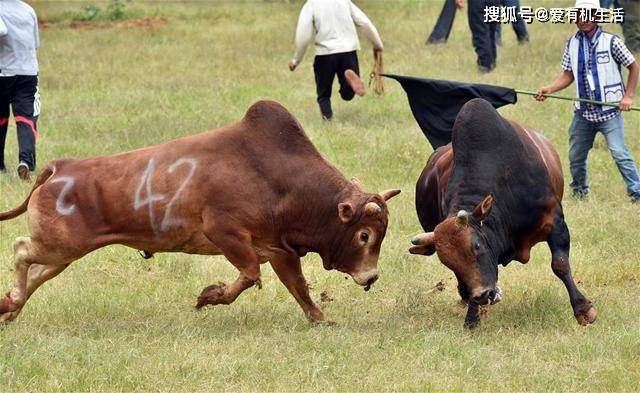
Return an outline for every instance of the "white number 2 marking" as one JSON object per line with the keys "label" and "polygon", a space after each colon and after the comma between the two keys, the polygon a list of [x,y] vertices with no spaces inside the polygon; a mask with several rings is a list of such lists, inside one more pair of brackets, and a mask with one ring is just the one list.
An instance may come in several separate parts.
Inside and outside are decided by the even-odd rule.
{"label": "white number 2 marking", "polygon": [[76,210],[76,205],[72,204],[66,207],[64,202],[65,198],[68,193],[73,187],[75,183],[75,178],[68,176],[63,176],[55,179],[50,182],[53,183],[64,183],[60,193],[56,201],[56,209],[59,214],[67,216],[73,214]]}
{"label": "white number 2 marking", "polygon": [[[170,228],[174,226],[180,226],[184,224],[184,220],[171,217],[172,210],[174,205],[178,200],[181,194],[194,175],[197,164],[196,159],[186,158],[181,158],[176,161],[168,168],[167,173],[171,174],[175,172],[178,167],[186,164],[190,166],[189,172],[178,188],[171,200],[166,204],[163,218],[160,222],[160,229],[158,226],[153,207],[154,202],[165,200],[165,195],[161,194],[154,194],[151,179],[156,167],[154,158],[151,158],[145,171],[142,176],[141,181],[135,192],[134,201],[134,209],[138,210],[144,206],[148,206],[149,218],[153,232],[157,235],[161,232],[165,232]],[[143,189],[147,197],[142,197]]]}
{"label": "white number 2 marking", "polygon": [[196,160],[187,158],[181,158],[172,164],[168,169],[168,173],[172,173],[180,166],[187,163],[190,167],[188,175],[183,181],[175,194],[165,208],[165,214],[161,224],[161,229],[163,232],[168,230],[172,226],[180,226],[184,223],[182,219],[175,219],[171,217],[171,211],[174,204],[178,199],[180,195],[193,176],[197,165]]}

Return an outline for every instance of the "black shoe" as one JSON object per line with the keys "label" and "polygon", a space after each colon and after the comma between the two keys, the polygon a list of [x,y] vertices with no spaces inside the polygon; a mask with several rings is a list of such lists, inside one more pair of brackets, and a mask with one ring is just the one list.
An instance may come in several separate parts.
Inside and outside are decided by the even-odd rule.
{"label": "black shoe", "polygon": [[518,42],[520,45],[524,45],[529,44],[530,40],[529,35],[528,35],[521,38],[519,36],[518,41]]}
{"label": "black shoe", "polygon": [[325,121],[329,121],[328,122],[332,121],[332,115],[326,116],[328,115],[322,115],[322,119]]}
{"label": "black shoe", "polygon": [[429,38],[426,43],[426,45],[432,45],[445,44],[447,43],[447,39],[446,38],[442,38],[436,39]]}
{"label": "black shoe", "polygon": [[589,191],[587,190],[574,190],[572,194],[572,197],[577,200],[587,200],[588,198]]}
{"label": "black shoe", "polygon": [[634,204],[639,204],[640,206],[640,194],[632,196],[631,197],[631,203]]}
{"label": "black shoe", "polygon": [[488,67],[480,65],[478,65],[478,71],[482,74],[486,74],[491,72],[493,68],[492,67]]}

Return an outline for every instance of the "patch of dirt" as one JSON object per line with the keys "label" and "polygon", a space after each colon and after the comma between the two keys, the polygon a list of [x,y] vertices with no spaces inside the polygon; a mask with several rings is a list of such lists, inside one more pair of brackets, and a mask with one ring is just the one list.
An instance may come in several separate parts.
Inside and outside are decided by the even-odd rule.
{"label": "patch of dirt", "polygon": [[445,291],[446,285],[441,281],[439,281],[435,286],[428,290],[424,295],[429,295],[433,293]]}
{"label": "patch of dirt", "polygon": [[120,29],[139,28],[152,29],[167,24],[169,19],[162,17],[160,18],[141,18],[112,22],[87,22],[73,21],[69,24],[69,28],[82,30],[91,29]]}
{"label": "patch of dirt", "polygon": [[46,29],[51,27],[51,23],[49,21],[43,20],[38,20],[38,26],[40,30]]}
{"label": "patch of dirt", "polygon": [[323,291],[320,295],[320,302],[326,303],[334,300],[329,294],[327,291]]}

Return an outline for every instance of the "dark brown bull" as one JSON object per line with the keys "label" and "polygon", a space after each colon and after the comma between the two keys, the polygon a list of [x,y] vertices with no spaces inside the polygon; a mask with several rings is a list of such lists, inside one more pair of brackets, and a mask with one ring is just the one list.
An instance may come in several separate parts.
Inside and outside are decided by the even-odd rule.
{"label": "dark brown bull", "polygon": [[410,253],[428,255],[437,254],[441,262],[454,272],[458,280],[458,291],[469,307],[465,323],[470,328],[479,324],[479,305],[498,302],[502,296],[497,286],[499,265],[506,266],[512,259],[524,263],[529,262],[531,247],[545,240],[552,252],[552,271],[561,279],[567,288],[575,316],[580,324],[589,324],[595,320],[596,314],[591,302],[582,295],[573,281],[569,261],[570,237],[562,210],[563,180],[560,161],[557,153],[549,141],[533,129],[502,118],[490,104],[480,99],[474,99],[465,104],[455,121],[452,143],[434,151],[416,184],[416,207],[419,219],[426,233],[414,237]]}
{"label": "dark brown bull", "polygon": [[325,269],[336,269],[352,276],[356,283],[367,288],[378,278],[377,260],[388,223],[387,200],[398,194],[400,190],[390,190],[377,194],[365,193],[357,182],[349,181],[315,149],[297,121],[287,110],[275,102],[261,101],[252,106],[241,121],[212,132],[182,138],[157,146],[105,157],[53,161],[42,170],[30,195],[18,208],[0,215],[0,220],[8,220],[28,211],[30,237],[19,237],[14,242],[15,286],[0,302],[0,321],[13,320],[36,289],[42,284],[62,272],[69,264],[96,249],[113,244],[120,244],[151,253],[168,252],[213,255],[223,254],[239,271],[239,277],[230,285],[211,285],[203,290],[197,301],[197,307],[231,303],[247,288],[260,284],[260,264],[268,262],[312,322],[325,321],[323,313],[311,299],[300,265],[300,257],[309,252],[320,253]]}

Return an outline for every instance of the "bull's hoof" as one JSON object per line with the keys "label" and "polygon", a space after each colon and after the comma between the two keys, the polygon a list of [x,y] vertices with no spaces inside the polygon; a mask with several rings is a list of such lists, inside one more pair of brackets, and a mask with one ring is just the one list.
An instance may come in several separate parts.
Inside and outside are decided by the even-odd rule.
{"label": "bull's hoof", "polygon": [[4,324],[8,323],[12,321],[18,316],[19,312],[20,311],[14,311],[12,312],[7,312],[3,314],[0,314],[0,324]]}
{"label": "bull's hoof", "polygon": [[223,283],[219,283],[219,285],[212,285],[205,288],[200,295],[197,300],[196,308],[199,309],[207,305],[213,305],[222,304],[224,297],[226,285]]}
{"label": "bull's hoof", "polygon": [[10,312],[15,311],[15,308],[11,299],[8,293],[5,297],[0,300],[0,316]]}
{"label": "bull's hoof", "polygon": [[596,319],[596,312],[594,308],[590,307],[587,311],[581,314],[579,314],[575,316],[577,320],[580,325],[585,326],[593,323]]}
{"label": "bull's hoof", "polygon": [[480,325],[480,320],[478,319],[479,320],[465,321],[464,326],[466,328],[470,330],[472,330],[476,328]]}

